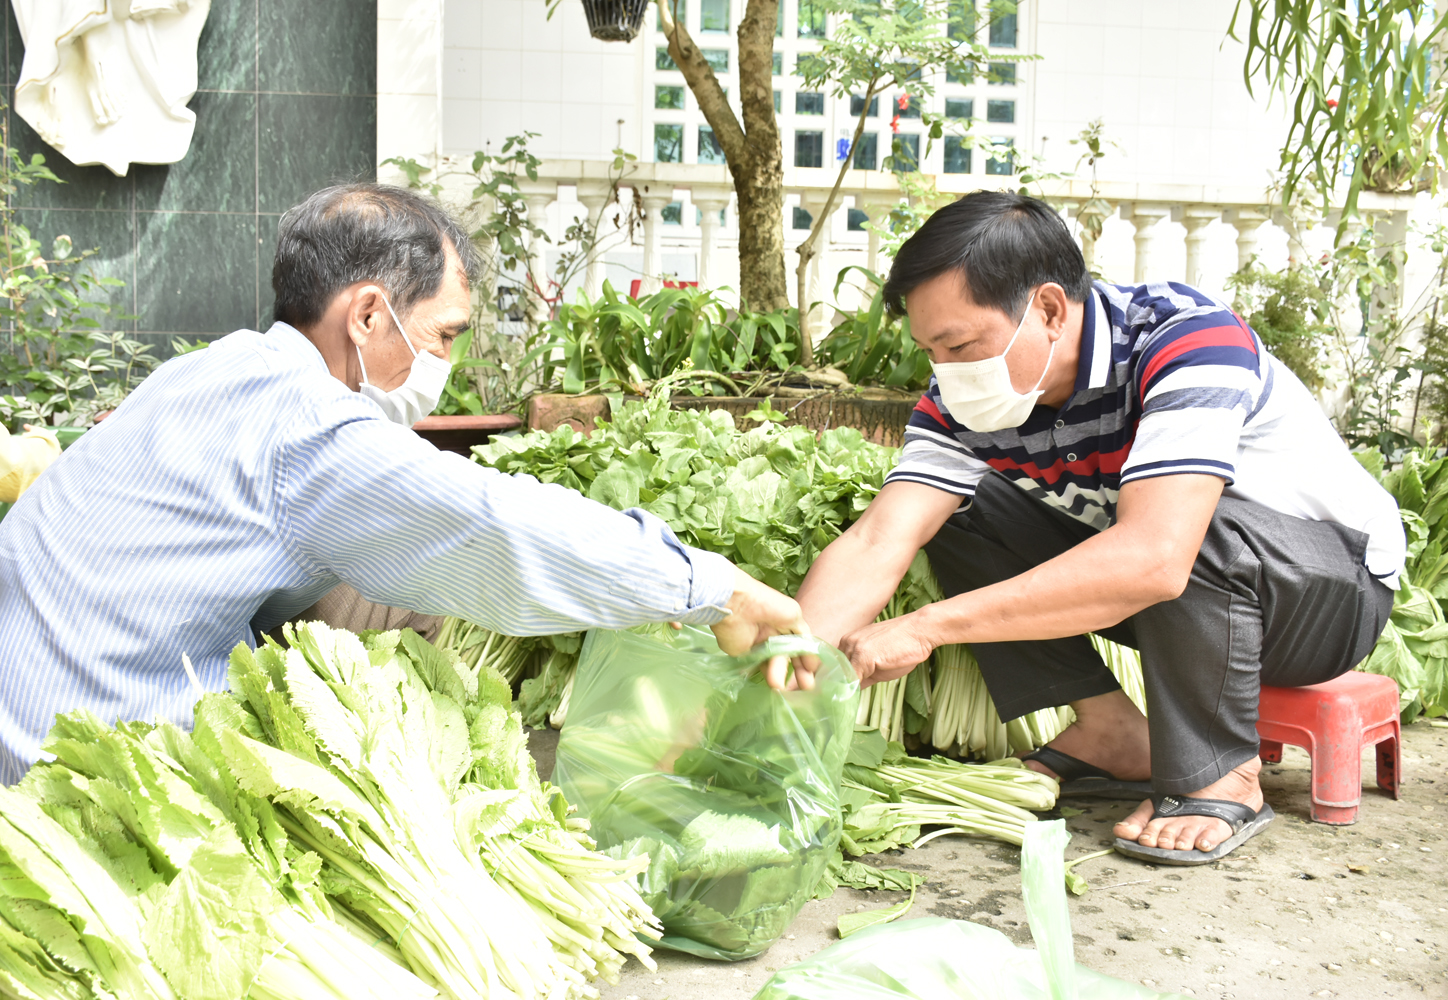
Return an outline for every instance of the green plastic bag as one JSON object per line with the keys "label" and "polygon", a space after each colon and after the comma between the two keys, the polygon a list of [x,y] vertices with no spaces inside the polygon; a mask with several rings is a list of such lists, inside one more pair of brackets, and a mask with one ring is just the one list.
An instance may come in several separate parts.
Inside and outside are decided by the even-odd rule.
{"label": "green plastic bag", "polygon": [[[600,849],[615,857],[650,856],[650,866],[638,876],[640,892],[664,924],[663,946],[707,958],[733,960],[756,956],[778,938],[812,894],[837,846],[841,831],[839,792],[843,765],[851,740],[859,693],[854,673],[841,653],[821,641],[795,636],[775,637],[745,658],[723,655],[709,632],[688,627],[676,633],[653,635],[593,630],[581,650],[567,721],[558,746],[553,780],[587,820]],[[812,653],[820,659],[814,690],[781,693],[768,688],[758,667],[769,655]]]}
{"label": "green plastic bag", "polygon": [[1148,988],[1109,977],[1076,964],[1064,886],[1063,851],[1069,837],[1063,821],[1027,823],[1022,858],[1023,895],[1036,950],[1018,948],[1001,932],[970,922],[931,918],[900,921],[863,930],[808,960],[778,971],[754,1000],[1054,1000],[1188,1000],[1181,994],[1162,994]]}

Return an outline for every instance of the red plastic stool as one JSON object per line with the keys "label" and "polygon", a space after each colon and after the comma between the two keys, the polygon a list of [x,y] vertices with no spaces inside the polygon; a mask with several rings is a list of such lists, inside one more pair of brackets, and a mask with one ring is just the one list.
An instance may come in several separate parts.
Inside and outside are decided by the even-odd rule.
{"label": "red plastic stool", "polygon": [[1377,745],[1377,786],[1400,798],[1399,752],[1401,732],[1397,683],[1385,676],[1351,671],[1329,682],[1296,688],[1262,686],[1258,722],[1261,760],[1280,763],[1284,742],[1303,747],[1310,754],[1312,773],[1311,819],[1336,826],[1355,823],[1361,798],[1361,747]]}

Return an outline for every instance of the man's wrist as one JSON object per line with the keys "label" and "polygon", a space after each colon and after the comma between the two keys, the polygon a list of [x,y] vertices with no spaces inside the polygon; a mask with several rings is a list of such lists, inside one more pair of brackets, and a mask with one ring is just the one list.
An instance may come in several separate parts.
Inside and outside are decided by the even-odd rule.
{"label": "man's wrist", "polygon": [[931,650],[959,641],[951,635],[954,616],[945,610],[940,603],[933,603],[916,610],[905,617],[909,627],[922,642],[928,645]]}

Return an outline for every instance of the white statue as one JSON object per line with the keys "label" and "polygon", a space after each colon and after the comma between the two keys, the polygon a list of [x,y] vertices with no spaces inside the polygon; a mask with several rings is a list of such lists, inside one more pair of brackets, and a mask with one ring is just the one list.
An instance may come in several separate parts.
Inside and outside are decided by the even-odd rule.
{"label": "white statue", "polygon": [[15,110],[51,145],[79,165],[101,164],[123,177],[132,163],[171,164],[185,157],[195,128],[195,116],[186,106],[197,88],[197,45],[211,0],[11,0],[26,49],[14,100]]}

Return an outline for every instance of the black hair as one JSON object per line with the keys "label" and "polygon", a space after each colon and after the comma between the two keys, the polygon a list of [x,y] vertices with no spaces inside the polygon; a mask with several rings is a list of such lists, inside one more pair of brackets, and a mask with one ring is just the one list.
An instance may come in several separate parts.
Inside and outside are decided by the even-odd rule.
{"label": "black hair", "polygon": [[893,313],[905,314],[904,296],[919,285],[949,270],[960,270],[973,301],[982,306],[999,309],[1018,321],[1025,308],[1032,289],[1050,281],[1060,285],[1072,301],[1085,302],[1092,282],[1080,249],[1057,212],[1041,200],[1013,193],[977,190],[936,211],[898,250],[884,288],[885,301]]}
{"label": "black hair", "polygon": [[480,257],[461,225],[438,205],[405,188],[361,182],[319,190],[281,216],[272,276],[276,319],[300,328],[317,322],[336,295],[354,283],[372,281],[384,287],[397,314],[405,315],[415,303],[436,296],[446,272],[448,248],[457,254],[465,279],[470,283],[479,273]]}

